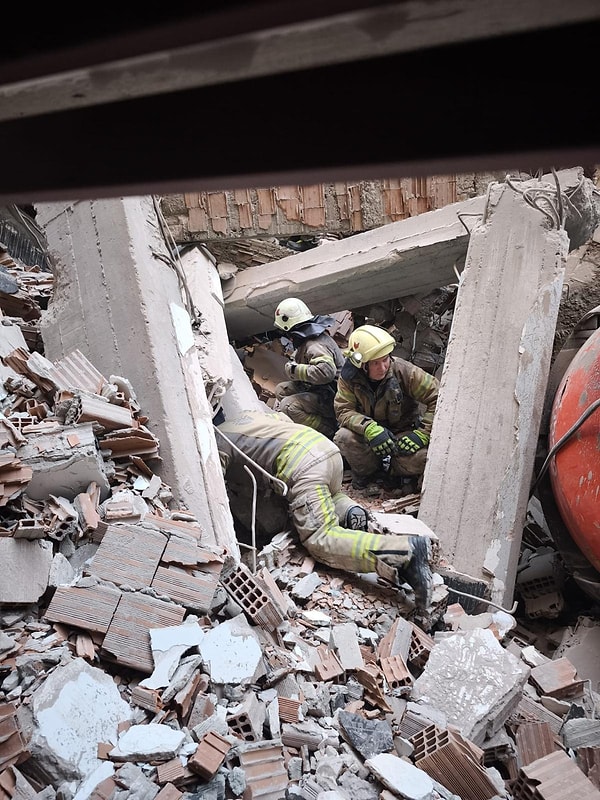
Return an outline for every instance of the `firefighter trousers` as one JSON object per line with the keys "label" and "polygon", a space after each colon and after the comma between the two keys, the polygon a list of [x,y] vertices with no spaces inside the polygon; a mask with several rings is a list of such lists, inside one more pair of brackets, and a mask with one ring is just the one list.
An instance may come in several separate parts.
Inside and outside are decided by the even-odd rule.
{"label": "firefighter trousers", "polygon": [[380,560],[399,566],[408,564],[412,556],[412,546],[407,535],[385,535],[347,529],[340,524],[340,520],[344,520],[346,512],[355,502],[341,491],[343,474],[343,461],[340,453],[336,451],[325,458],[305,466],[294,474],[293,480],[288,481],[288,498],[291,517],[302,543],[315,559],[333,568],[353,573],[382,573],[379,564]]}
{"label": "firefighter trousers", "polygon": [[292,381],[279,383],[276,388],[277,410],[285,414],[296,423],[305,425],[318,431],[331,440],[337,428],[337,424],[332,403],[333,393],[330,398],[326,392],[301,390],[301,387],[307,385]]}
{"label": "firefighter trousers", "polygon": [[[382,467],[382,459],[374,453],[366,440],[361,436],[341,426],[336,433],[333,440],[348,463],[354,476],[367,477],[374,476]],[[423,474],[427,457],[427,448],[423,447],[414,454],[410,455],[393,455],[390,461],[390,476],[413,476]],[[396,440],[409,431],[394,435]]]}

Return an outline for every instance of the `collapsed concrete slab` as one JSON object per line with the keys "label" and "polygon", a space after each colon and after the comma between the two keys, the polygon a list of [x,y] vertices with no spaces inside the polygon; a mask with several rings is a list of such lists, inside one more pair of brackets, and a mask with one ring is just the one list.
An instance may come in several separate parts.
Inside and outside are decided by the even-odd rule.
{"label": "collapsed concrete slab", "polygon": [[[325,243],[311,250],[238,272],[235,277],[235,286],[225,300],[225,315],[230,337],[238,339],[272,329],[275,308],[282,298],[288,296],[300,296],[315,313],[330,313],[357,308],[410,295],[424,293],[455,283],[465,261],[471,230],[486,211],[487,199],[482,195],[393,223],[338,241]],[[589,239],[598,220],[598,202],[592,193],[593,183],[584,177],[581,167],[558,172],[558,179],[565,195],[565,225],[573,250]],[[555,184],[554,175],[542,177],[547,186]]]}
{"label": "collapsed concrete slab", "polygon": [[[236,275],[236,285],[225,301],[225,316],[230,336],[234,339],[244,338],[273,328],[274,312],[281,299],[287,296],[300,296],[315,313],[332,313],[363,306],[368,302],[375,302],[431,290],[456,281],[455,264],[463,265],[469,241],[469,227],[461,222],[461,216],[482,215],[485,203],[485,197],[477,197],[335,242],[325,243],[314,249],[242,271]],[[375,272],[378,280],[372,280]]]}
{"label": "collapsed concrete slab", "polygon": [[472,631],[448,636],[437,643],[433,649],[423,672],[416,680],[413,687],[413,699],[436,707],[446,715],[448,723],[457,727],[463,735],[479,746],[488,735],[492,735],[500,729],[520,700],[523,687],[531,672],[526,665],[500,645],[493,633],[485,628]]}

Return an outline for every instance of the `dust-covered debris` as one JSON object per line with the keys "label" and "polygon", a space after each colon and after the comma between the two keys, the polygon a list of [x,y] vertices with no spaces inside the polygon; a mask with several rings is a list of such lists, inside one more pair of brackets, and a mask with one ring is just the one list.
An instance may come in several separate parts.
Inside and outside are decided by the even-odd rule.
{"label": "dust-covered debris", "polygon": [[[76,352],[57,365],[48,362],[13,334],[30,326],[20,317],[4,317],[2,327],[13,335],[3,352],[2,451],[11,470],[29,468],[19,481],[6,480],[0,513],[5,559],[0,585],[0,797],[124,800],[128,798],[323,798],[528,798],[540,786],[565,773],[582,797],[600,796],[596,762],[598,695],[567,658],[580,642],[564,638],[561,659],[553,661],[551,642],[511,616],[482,605],[468,614],[458,602],[450,604],[441,579],[435,622],[427,632],[414,622],[409,594],[370,575],[352,575],[324,568],[309,557],[292,530],[284,530],[237,565],[223,549],[207,544],[201,525],[184,509],[173,508],[171,492],[154,470],[160,462],[159,442],[149,434],[142,409],[125,377],[101,376]],[[381,490],[356,496],[371,512],[373,525],[416,524],[419,493],[393,497]],[[547,587],[548,569],[543,551],[534,565],[530,551],[522,583],[524,593]],[[487,705],[470,714],[466,710],[486,689]],[[52,276],[39,275],[45,293]],[[29,273],[26,290],[37,296]],[[29,318],[31,303],[21,305]]]}

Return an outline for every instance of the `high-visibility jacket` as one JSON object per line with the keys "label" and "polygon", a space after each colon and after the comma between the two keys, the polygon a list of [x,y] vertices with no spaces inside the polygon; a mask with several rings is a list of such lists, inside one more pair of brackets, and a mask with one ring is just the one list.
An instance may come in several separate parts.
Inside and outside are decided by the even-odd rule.
{"label": "high-visibility jacket", "polygon": [[[338,387],[334,402],[335,415],[340,426],[348,429],[361,436],[373,420],[396,434],[418,426],[423,431],[430,434],[438,397],[439,381],[433,376],[417,366],[397,357],[392,357],[385,377],[379,382],[369,382],[366,371],[347,360],[338,379]],[[419,403],[426,407],[419,420]]]}
{"label": "high-visibility jacket", "polygon": [[343,462],[338,447],[323,435],[309,427],[296,424],[280,412],[244,411],[236,418],[220,424],[216,430],[217,445],[224,474],[232,461],[247,463],[244,454],[286,485],[290,514],[301,541],[315,559],[334,568],[356,573],[378,572],[379,552],[385,552],[387,560],[399,565],[410,561],[412,551],[409,537],[400,535],[383,535],[343,528],[340,521],[355,502],[342,492]]}

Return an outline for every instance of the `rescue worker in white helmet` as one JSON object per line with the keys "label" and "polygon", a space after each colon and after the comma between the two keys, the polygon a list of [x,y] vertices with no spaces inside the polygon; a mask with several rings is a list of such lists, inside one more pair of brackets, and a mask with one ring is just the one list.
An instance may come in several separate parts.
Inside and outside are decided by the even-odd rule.
{"label": "rescue worker in white helmet", "polygon": [[[405,476],[421,476],[425,468],[428,447],[439,390],[439,382],[435,377],[413,364],[391,354],[396,342],[386,330],[374,325],[366,324],[357,328],[351,333],[345,353],[347,357],[339,378],[334,407],[339,427],[333,439],[352,470],[352,486],[362,490],[379,477],[383,478],[384,488],[400,487]],[[388,468],[384,469],[386,459]]]}
{"label": "rescue worker in white helmet", "polygon": [[306,425],[332,438],[337,428],[333,404],[339,374],[344,361],[342,351],[327,330],[334,322],[332,317],[313,314],[302,300],[293,297],[282,300],[275,311],[274,326],[289,336],[295,349],[293,358],[285,364],[285,372],[289,379],[278,384],[275,390],[276,409],[286,414],[295,422]]}
{"label": "rescue worker in white helmet", "polygon": [[226,419],[222,409],[215,418],[216,437],[220,460],[224,475],[233,463],[246,463],[246,456],[285,485],[291,518],[301,542],[315,559],[333,568],[355,573],[376,573],[394,585],[410,584],[414,592],[417,616],[426,611],[431,602],[432,576],[430,563],[432,556],[431,540],[425,536],[369,533],[367,512],[342,492],[343,459],[336,445],[314,429],[293,422],[281,412],[252,410],[240,412],[234,419]]}

